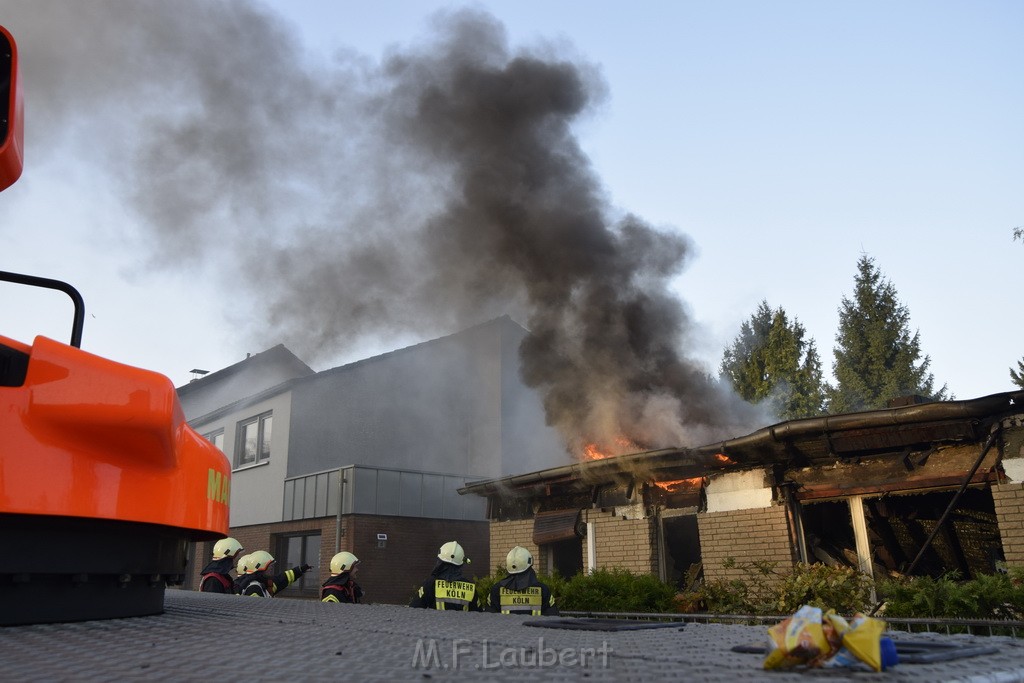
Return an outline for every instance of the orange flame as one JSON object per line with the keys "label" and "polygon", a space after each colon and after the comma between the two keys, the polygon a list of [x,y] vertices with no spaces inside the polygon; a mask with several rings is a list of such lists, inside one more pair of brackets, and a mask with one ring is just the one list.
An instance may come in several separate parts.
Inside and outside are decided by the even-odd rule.
{"label": "orange flame", "polygon": [[703,483],[703,477],[700,476],[691,478],[660,482],[654,482],[654,484],[668,492],[677,492],[686,489],[694,489],[700,487]]}
{"label": "orange flame", "polygon": [[730,458],[722,453],[718,453],[713,456],[719,463],[724,464],[737,464]]}
{"label": "orange flame", "polygon": [[607,448],[600,446],[596,443],[588,443],[583,448],[582,458],[585,460],[594,460],[603,459],[620,455],[639,452],[643,449],[634,442],[624,436],[620,436],[613,439],[613,445]]}

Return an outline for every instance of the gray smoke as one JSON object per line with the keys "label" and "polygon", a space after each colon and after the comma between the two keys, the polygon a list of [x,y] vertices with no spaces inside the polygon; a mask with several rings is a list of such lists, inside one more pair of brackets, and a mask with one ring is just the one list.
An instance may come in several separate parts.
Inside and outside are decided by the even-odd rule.
{"label": "gray smoke", "polygon": [[304,53],[294,31],[256,3],[232,1],[6,0],[0,18],[20,42],[31,120],[29,145],[37,151],[63,139],[100,163],[154,235],[153,264],[168,266],[206,256],[228,291],[251,301],[258,312],[253,333],[268,345],[282,341],[309,361],[332,357],[358,341],[410,333],[441,334],[509,312],[533,333],[521,350],[526,383],[543,390],[549,422],[559,428],[572,452],[594,443],[605,453],[704,443],[741,434],[759,424],[748,407],[722,390],[683,349],[693,324],[668,287],[692,250],[687,238],[614,211],[572,129],[606,97],[598,68],[551,48],[511,49],[502,25],[488,14],[467,10],[438,14],[430,42],[388,52],[379,62],[356,54],[336,54],[330,62]]}

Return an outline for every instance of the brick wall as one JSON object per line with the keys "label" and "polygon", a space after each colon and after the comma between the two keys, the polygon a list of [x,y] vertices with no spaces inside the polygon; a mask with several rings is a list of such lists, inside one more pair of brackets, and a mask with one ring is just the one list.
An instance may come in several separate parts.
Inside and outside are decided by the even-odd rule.
{"label": "brick wall", "polygon": [[[444,543],[454,540],[462,545],[471,563],[464,565],[464,575],[468,578],[490,574],[490,558],[487,522],[385,516],[356,515],[344,518],[349,525],[342,540],[342,549],[349,550],[360,559],[361,567],[358,581],[366,593],[365,601],[369,603],[406,604],[436,565],[439,549]],[[385,548],[377,548],[377,536],[380,532],[388,535],[388,540]],[[328,563],[334,547],[323,563]]]}
{"label": "brick wall", "polygon": [[780,504],[764,508],[698,514],[698,525],[705,580],[719,580],[742,579],[746,577],[745,573],[736,569],[725,569],[724,562],[730,557],[741,563],[756,561],[767,561],[776,563],[777,568],[784,570],[794,566],[793,551],[791,547],[789,525],[785,507]]}
{"label": "brick wall", "polygon": [[1015,567],[1024,567],[1024,483],[1008,483],[999,485],[993,485],[991,489],[1005,558],[1008,566]]}
{"label": "brick wall", "polygon": [[[281,523],[254,525],[229,529],[229,535],[239,541],[244,549],[243,554],[251,553],[257,550],[266,550],[272,554],[276,552],[272,534],[284,534],[321,531],[321,566],[319,572],[321,583],[329,574],[329,562],[335,546],[336,518],[330,517]],[[198,574],[211,559],[215,541],[195,543],[194,554],[190,559],[190,565],[186,571],[187,578],[183,588],[191,590],[198,590]]]}
{"label": "brick wall", "polygon": [[[345,515],[342,520],[341,549],[354,553],[361,560],[358,581],[365,591],[366,603],[406,604],[420,584],[435,566],[440,545],[455,539],[462,545],[471,561],[464,569],[467,577],[489,574],[488,522],[363,515]],[[317,583],[322,583],[330,574],[329,563],[335,552],[336,517],[232,528],[229,533],[242,544],[246,553],[262,549],[275,553],[275,536],[316,531],[321,533],[321,549]],[[187,571],[188,581],[182,588],[196,590],[198,573],[210,558],[214,541],[196,544],[194,561]],[[388,537],[384,547],[378,547],[377,533]],[[284,592],[281,597],[297,597]]]}
{"label": "brick wall", "polygon": [[[632,519],[617,513],[612,508],[589,509],[585,513],[587,522],[593,523],[592,531],[596,557],[596,568],[603,569],[621,568],[636,574],[658,574],[658,565],[656,523],[655,518],[646,518]],[[584,567],[586,571],[586,546],[584,542]]]}

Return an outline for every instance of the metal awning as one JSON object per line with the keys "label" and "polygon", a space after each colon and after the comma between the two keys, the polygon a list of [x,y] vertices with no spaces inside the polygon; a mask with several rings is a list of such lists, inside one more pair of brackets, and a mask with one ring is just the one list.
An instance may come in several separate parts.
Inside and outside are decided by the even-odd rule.
{"label": "metal awning", "polygon": [[537,513],[534,519],[533,541],[537,546],[553,543],[560,541],[578,538],[577,527],[581,510],[574,508],[565,510],[559,510]]}

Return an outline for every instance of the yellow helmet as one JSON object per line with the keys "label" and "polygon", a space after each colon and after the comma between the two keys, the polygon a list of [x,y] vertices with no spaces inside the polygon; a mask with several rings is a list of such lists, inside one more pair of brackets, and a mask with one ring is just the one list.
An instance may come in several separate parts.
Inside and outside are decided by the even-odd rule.
{"label": "yellow helmet", "polygon": [[234,557],[243,549],[242,545],[235,538],[229,537],[217,541],[214,546],[212,556],[213,560],[219,560],[228,557]]}
{"label": "yellow helmet", "polygon": [[248,556],[248,566],[247,573],[252,573],[258,571],[266,571],[275,560],[267,551],[262,550],[258,550]]}
{"label": "yellow helmet", "polygon": [[457,565],[462,565],[463,562],[470,563],[469,559],[465,557],[465,552],[461,545],[455,541],[450,541],[441,546],[437,559]]}
{"label": "yellow helmet", "polygon": [[239,557],[237,561],[236,570],[239,576],[247,573],[251,573],[251,570],[249,568],[249,560],[250,556],[247,554]]}
{"label": "yellow helmet", "polygon": [[533,566],[533,558],[531,553],[525,548],[520,546],[516,546],[507,553],[506,564],[506,568],[509,574],[516,574],[525,571]]}
{"label": "yellow helmet", "polygon": [[343,573],[352,569],[355,564],[360,561],[351,552],[344,551],[335,555],[332,559],[330,565],[331,574],[335,575]]}

